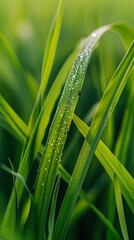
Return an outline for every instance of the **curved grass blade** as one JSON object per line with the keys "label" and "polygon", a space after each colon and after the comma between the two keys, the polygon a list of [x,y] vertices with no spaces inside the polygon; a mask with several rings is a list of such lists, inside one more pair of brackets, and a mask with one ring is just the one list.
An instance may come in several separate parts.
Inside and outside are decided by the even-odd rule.
{"label": "curved grass blade", "polygon": [[[106,147],[104,143],[100,140],[96,150],[95,153],[95,154],[105,169],[112,180],[113,181],[114,176],[114,172],[117,175],[121,185],[121,190],[125,199],[127,202],[133,213],[134,213],[134,180],[124,167],[119,161],[113,153]],[[75,115],[74,115],[73,119],[75,123],[79,130],[85,138],[86,138],[89,128],[86,124]]]}
{"label": "curved grass blade", "polygon": [[23,143],[23,135],[19,136],[21,135],[17,132],[18,129],[15,130],[8,122],[1,114],[0,117],[0,127],[4,129],[13,136],[17,139],[22,143]]}
{"label": "curved grass blade", "polygon": [[129,239],[126,223],[124,213],[122,200],[121,195],[120,186],[117,175],[115,173],[114,176],[114,182],[115,196],[117,209],[120,223],[120,225],[122,232],[124,240],[129,240]]}
{"label": "curved grass blade", "polygon": [[4,170],[18,179],[24,186],[29,195],[33,202],[34,202],[34,199],[28,187],[27,186],[27,185],[23,177],[23,176],[18,173],[17,173],[13,170],[9,168],[5,165],[4,164],[0,164],[0,167]]}
{"label": "curved grass blade", "polygon": [[26,125],[21,119],[13,110],[9,105],[0,94],[0,111],[2,114],[6,119],[11,126],[17,133],[19,135],[24,139],[24,135],[26,137],[27,126]]}
{"label": "curved grass blade", "polygon": [[109,30],[109,26],[105,26],[98,29],[82,42],[82,45],[84,45],[78,55],[68,77],[60,100],[57,109],[54,119],[52,123],[47,142],[44,154],[40,168],[40,172],[35,192],[35,199],[38,205],[39,215],[38,214],[39,230],[39,239],[41,239],[45,223],[46,223],[47,214],[49,206],[51,196],[54,184],[56,177],[58,166],[61,159],[61,156],[67,136],[67,133],[70,127],[73,115],[79,96],[79,92],[81,89],[85,75],[88,64],[93,52],[95,46],[100,37],[108,30]]}
{"label": "curved grass blade", "polygon": [[133,42],[121,63],[116,71],[105,92],[101,100],[100,104],[93,120],[89,129],[88,133],[84,142],[77,161],[74,170],[67,190],[61,207],[57,221],[54,234],[54,240],[59,240],[65,238],[73,208],[77,199],[80,190],[83,183],[89,167],[95,151],[99,141],[105,128],[109,118],[115,107],[122,92],[127,80],[127,77],[131,70],[133,66],[134,60],[134,42]]}
{"label": "curved grass blade", "polygon": [[130,45],[134,38],[134,29],[130,26],[124,23],[120,22],[112,24],[111,28],[115,31],[119,33],[123,38],[125,44],[128,49]]}

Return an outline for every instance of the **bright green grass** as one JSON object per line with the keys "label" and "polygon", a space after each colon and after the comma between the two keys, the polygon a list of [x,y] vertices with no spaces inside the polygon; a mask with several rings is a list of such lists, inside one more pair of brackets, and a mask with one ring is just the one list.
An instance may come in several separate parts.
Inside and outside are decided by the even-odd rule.
{"label": "bright green grass", "polygon": [[[101,27],[95,30],[86,38],[82,39],[75,49],[65,62],[54,81],[49,91],[47,89],[58,42],[62,20],[64,0],[61,0],[49,33],[45,50],[42,67],[41,82],[39,87],[32,75],[26,74],[11,46],[2,33],[0,36],[0,41],[1,45],[11,62],[13,67],[20,76],[21,80],[21,84],[24,92],[26,91],[32,103],[35,102],[27,125],[0,94],[0,126],[11,134],[23,145],[20,158],[17,163],[18,170],[14,171],[13,159],[9,160],[11,167],[7,167],[4,163],[1,163],[1,169],[13,176],[13,188],[5,212],[4,216],[1,220],[0,235],[2,239],[37,239],[41,240],[46,239],[50,239],[58,240],[66,238],[71,218],[74,215],[79,217],[79,210],[81,214],[91,208],[104,227],[106,239],[129,239],[128,235],[133,236],[132,232],[128,233],[123,206],[122,197],[125,199],[127,207],[132,214],[134,213],[134,179],[124,165],[126,161],[126,157],[133,127],[134,99],[133,83],[129,77],[134,65],[134,30],[130,27],[121,23],[115,23]],[[102,96],[98,104],[93,107],[86,118],[91,124],[89,128],[74,112],[81,94],[85,76],[93,54],[101,38],[106,32],[111,30],[116,31],[122,38],[127,48],[127,51],[107,86],[104,77],[100,77],[99,90],[99,96]],[[93,173],[93,180],[87,185],[89,190],[87,194],[82,188],[86,178],[90,174],[91,162],[94,161],[94,154],[102,165],[107,174],[111,180],[110,193],[110,202],[108,199],[109,195],[103,192],[104,188],[99,189],[97,182],[91,188],[91,182],[95,182]],[[120,131],[114,145],[115,149],[114,154],[106,145],[110,142],[106,137],[114,137],[109,135],[117,129],[113,118],[107,128],[106,127],[129,78],[129,82],[127,89],[129,96],[127,105],[124,104],[125,108],[124,115]],[[72,143],[68,143],[67,138],[69,133],[72,120],[84,138],[82,147],[78,145],[80,136],[76,133],[72,139]],[[63,167],[62,162],[65,153],[65,163],[69,165],[69,161],[74,159],[73,151],[77,148],[78,154],[72,174],[69,174],[67,170]],[[99,210],[94,201],[101,199],[101,195],[106,195],[107,203],[107,210],[110,209],[109,214],[103,213],[103,209]],[[60,187],[61,178],[68,184],[67,189],[63,196]],[[90,238],[94,238],[97,225],[94,220],[94,230],[87,230],[87,234],[91,234]],[[115,207],[111,206],[117,206],[117,209],[119,222],[114,223]],[[92,70],[92,76],[97,85],[97,79]],[[99,55],[101,69],[103,68],[101,56]],[[103,239],[103,235],[100,231],[100,239]],[[55,104],[58,99],[58,103],[55,111]],[[79,195],[81,199],[77,202]],[[102,138],[104,138],[105,144],[103,143]],[[33,191],[29,190],[33,187]]]}

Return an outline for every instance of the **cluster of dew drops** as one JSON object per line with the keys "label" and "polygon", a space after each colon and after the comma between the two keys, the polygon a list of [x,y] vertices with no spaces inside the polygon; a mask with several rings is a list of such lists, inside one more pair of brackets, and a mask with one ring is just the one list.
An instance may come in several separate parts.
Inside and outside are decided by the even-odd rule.
{"label": "cluster of dew drops", "polygon": [[[95,39],[98,35],[94,32],[93,32],[88,40],[88,41],[85,42],[84,46],[78,55],[73,66],[71,70],[64,88],[63,93],[61,97],[61,100],[57,109],[57,114],[59,117],[55,119],[55,123],[58,128],[59,126],[62,118],[64,117],[64,120],[62,126],[59,131],[57,135],[57,130],[53,130],[55,134],[55,136],[53,133],[53,138],[51,141],[51,136],[48,140],[46,151],[47,152],[48,166],[49,167],[51,161],[51,157],[53,153],[57,155],[55,160],[59,163],[60,163],[62,154],[61,151],[62,147],[64,144],[66,138],[65,133],[68,133],[69,129],[67,123],[71,115],[67,113],[70,113],[73,109],[73,104],[75,101],[75,95],[78,95],[81,89],[80,88],[81,84],[81,80],[84,76],[85,72],[85,70],[87,67],[89,61],[89,57],[93,48],[95,44],[94,37]],[[65,117],[64,114],[63,107],[64,109],[66,104],[66,115]],[[47,169],[47,165],[44,169],[45,172],[47,172],[48,168]],[[67,97],[69,100],[69,107],[68,109]],[[42,183],[42,187],[44,185],[43,181]],[[54,146],[53,150],[52,151],[52,146]],[[77,78],[77,75],[79,75],[79,78]],[[59,135],[60,131],[61,133],[59,137]],[[42,169],[38,170],[38,172]],[[71,95],[71,100],[70,98]]]}

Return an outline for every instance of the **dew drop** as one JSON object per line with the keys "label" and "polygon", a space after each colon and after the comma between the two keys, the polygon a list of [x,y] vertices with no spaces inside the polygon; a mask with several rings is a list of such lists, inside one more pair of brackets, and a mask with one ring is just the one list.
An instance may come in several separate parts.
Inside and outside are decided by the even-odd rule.
{"label": "dew drop", "polygon": [[94,38],[97,36],[95,32],[93,32],[92,35],[93,39]]}
{"label": "dew drop", "polygon": [[45,171],[47,171],[47,168],[45,168]]}
{"label": "dew drop", "polygon": [[44,184],[42,181],[41,185],[43,186]]}

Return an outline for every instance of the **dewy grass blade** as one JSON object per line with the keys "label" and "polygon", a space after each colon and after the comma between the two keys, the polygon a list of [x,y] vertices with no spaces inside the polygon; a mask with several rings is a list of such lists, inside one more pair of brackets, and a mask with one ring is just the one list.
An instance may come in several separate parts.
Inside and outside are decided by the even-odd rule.
{"label": "dewy grass blade", "polygon": [[[26,160],[28,155],[32,156],[31,154],[33,154],[38,152],[38,149],[40,144],[42,140],[41,138],[40,143],[38,142],[38,147],[36,144],[37,142],[34,143],[35,138],[36,134],[38,135],[38,141],[39,140],[42,135],[43,138],[43,134],[44,134],[41,127],[42,126],[44,130],[44,127],[43,121],[44,113],[43,115],[44,111],[46,115],[47,115],[45,111],[46,110],[45,107],[44,107],[40,116],[37,123],[30,141],[32,141],[29,144],[29,150],[28,150],[26,155],[25,156],[25,162],[23,158],[22,164],[19,170],[24,176],[25,180],[27,178],[29,166],[33,165],[32,164],[32,162],[29,164]],[[12,195],[6,212],[4,223],[4,227],[8,226],[10,224],[7,222],[11,222],[10,219],[14,220],[13,219],[12,212],[13,204],[13,200]],[[51,89],[53,89],[49,95],[48,99],[50,99],[45,102],[48,104],[48,102],[51,98],[51,96],[56,96],[51,94],[54,94],[54,90],[56,86],[56,83],[53,88]],[[18,193],[20,199],[21,196],[21,191],[22,193],[23,186],[22,186],[18,184],[18,189],[19,189]],[[63,82],[61,85],[62,79],[61,81],[62,75],[59,74],[60,84],[61,84],[58,89],[60,88],[61,89]],[[30,146],[31,148],[33,147],[34,151],[31,153],[30,150]],[[93,34],[92,37],[93,39],[97,39],[95,37],[95,34]],[[81,47],[82,47],[85,42],[86,41],[83,41]],[[51,103],[51,106],[54,105],[54,103]],[[34,149],[34,145],[35,143],[36,147]],[[108,26],[107,28],[109,29],[110,27]],[[42,152],[42,147],[40,149]],[[68,64],[66,67],[68,68]],[[66,68],[64,71],[66,72]],[[100,28],[103,29],[104,31],[104,28]],[[39,129],[41,131],[38,131]],[[56,97],[57,98],[58,94]],[[37,136],[36,139],[37,141]],[[57,79],[58,81],[58,78]],[[33,143],[33,146],[32,145]],[[38,134],[37,133],[38,132]]]}
{"label": "dewy grass blade", "polygon": [[73,115],[79,96],[79,92],[81,89],[85,75],[88,64],[93,52],[95,46],[100,37],[108,30],[109,30],[109,26],[105,26],[98,29],[82,42],[83,47],[77,57],[68,77],[60,100],[57,109],[49,134],[47,142],[46,147],[40,168],[40,172],[35,192],[35,199],[38,205],[39,215],[38,214],[39,228],[39,238],[41,240],[44,227],[46,221],[49,204],[55,180],[58,166],[61,159],[61,156],[66,139],[68,130],[69,130]]}
{"label": "dewy grass blade", "polygon": [[87,135],[82,147],[71,178],[70,182],[63,201],[56,224],[54,236],[54,240],[59,240],[65,238],[69,223],[69,221],[73,208],[78,196],[80,190],[83,183],[89,167],[95,151],[99,141],[105,128],[109,118],[115,107],[122,92],[127,80],[127,77],[131,70],[133,66],[134,60],[134,42],[133,42],[125,56],[114,75],[107,88],[102,98],[97,111],[93,119]]}
{"label": "dewy grass blade", "polygon": [[[60,165],[59,166],[59,170],[63,179],[68,183],[69,183],[70,177],[71,177],[69,173]],[[23,121],[23,125],[18,126],[20,127],[22,132],[25,132],[25,136],[24,134],[23,139],[22,137],[19,132],[18,134],[15,127],[15,129],[13,128],[13,129],[15,136],[17,136],[18,139],[20,139],[20,141],[24,141],[22,140],[25,139],[26,132],[24,130],[22,126],[25,124],[24,123]],[[81,191],[80,194],[81,197],[87,205],[89,208],[90,206],[94,212],[94,210],[95,205],[93,208],[92,207],[93,203],[92,205],[91,201],[89,205],[89,197],[88,195],[88,200],[87,202],[87,197],[85,198],[84,194],[83,196],[83,191]],[[106,219],[106,221],[103,221],[104,225],[105,223],[106,225],[110,231],[110,232],[114,234],[115,230],[111,224],[111,226],[109,229],[110,224],[111,223],[107,224],[108,219]],[[39,151],[42,155],[43,153],[43,145],[42,144]],[[87,122],[90,119],[88,115],[86,118]],[[9,128],[11,128],[12,126],[10,121],[10,124],[7,122],[9,124]],[[105,218],[103,215],[103,218],[100,218],[102,220],[104,219],[105,220]],[[98,210],[96,211],[95,212],[97,215],[97,211],[100,211]],[[119,235],[115,233],[115,236]],[[101,213],[100,212],[100,215],[97,216],[100,217]],[[14,121],[14,123],[16,119],[15,117]],[[88,132],[88,127],[86,128]],[[16,124],[17,126],[17,121]]]}
{"label": "dewy grass blade", "polygon": [[126,224],[125,217],[124,213],[122,200],[121,195],[120,186],[117,175],[115,173],[114,176],[114,182],[115,196],[117,209],[120,223],[121,228],[124,240],[129,240],[129,238]]}
{"label": "dewy grass blade", "polygon": [[[77,48],[66,61],[61,70],[56,78],[46,99],[42,108],[32,134],[28,142],[28,145],[26,149],[24,157],[21,160],[21,164],[18,171],[22,176],[23,174],[24,179],[27,179],[30,167],[31,167],[34,160],[40,148],[41,153],[43,150],[41,143],[47,126],[50,118],[50,116],[56,101],[61,91],[63,85],[66,79],[71,67],[73,64],[76,56],[78,52],[79,48]],[[5,118],[6,118],[17,133],[22,132],[22,138],[26,139],[27,133],[27,127],[26,125],[13,110],[1,96],[0,99],[0,110]],[[12,207],[9,206],[13,206],[14,198],[11,193],[11,196],[9,202],[4,219],[3,226],[9,225],[8,221],[10,222],[12,218],[12,224],[14,224],[12,212]],[[18,196],[18,203],[20,200],[23,189],[23,185],[21,185],[20,181],[19,183],[16,178],[16,182],[18,182],[18,186],[19,191]],[[14,122],[16,122],[16,127],[14,123]]]}

